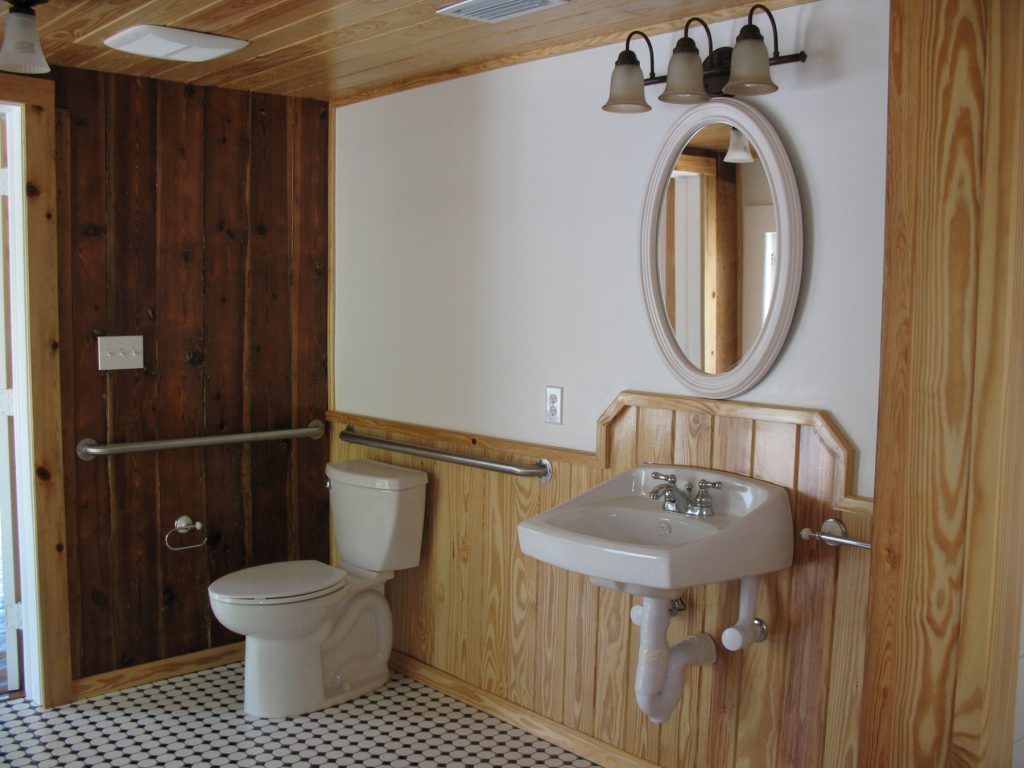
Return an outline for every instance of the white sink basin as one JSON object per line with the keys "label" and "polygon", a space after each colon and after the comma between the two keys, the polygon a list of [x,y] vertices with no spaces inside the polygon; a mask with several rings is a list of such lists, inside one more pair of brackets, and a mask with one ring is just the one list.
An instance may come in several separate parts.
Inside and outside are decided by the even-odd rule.
{"label": "white sink basin", "polygon": [[[544,562],[592,577],[594,583],[645,597],[677,597],[685,587],[727,581],[783,569],[791,566],[794,533],[788,494],[779,486],[724,472],[667,465],[641,465],[518,525],[521,551]],[[663,501],[648,498],[651,490],[663,481],[651,477],[654,472],[675,475],[680,492],[687,481],[696,486],[700,479],[722,482],[722,488],[709,491],[713,502],[713,516],[699,517],[663,510]],[[687,506],[680,500],[679,510]]]}

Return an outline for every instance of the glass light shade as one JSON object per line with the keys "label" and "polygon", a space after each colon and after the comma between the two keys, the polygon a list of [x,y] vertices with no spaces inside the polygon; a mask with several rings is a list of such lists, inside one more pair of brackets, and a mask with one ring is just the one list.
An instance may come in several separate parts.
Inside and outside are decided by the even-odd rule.
{"label": "glass light shade", "polygon": [[30,9],[18,11],[17,6],[8,13],[5,26],[3,44],[0,48],[0,70],[21,74],[41,74],[51,71],[42,52],[39,38],[37,17]]}
{"label": "glass light shade", "polygon": [[705,102],[709,99],[704,83],[703,65],[700,59],[695,43],[688,36],[678,40],[668,65],[666,87],[658,99],[664,102],[679,104],[693,104]]}
{"label": "glass light shade", "polygon": [[752,163],[754,160],[750,148],[749,141],[745,134],[735,128],[730,128],[730,140],[728,150],[724,158],[724,162],[731,163]]}
{"label": "glass light shade", "polygon": [[728,95],[761,95],[775,92],[779,88],[771,79],[769,68],[769,58],[766,46],[758,28],[753,25],[747,25],[742,28],[731,56],[730,77],[723,90]]}
{"label": "glass light shade", "polygon": [[651,108],[646,101],[644,93],[644,80],[643,73],[636,55],[627,49],[620,53],[615,65],[611,79],[609,100],[601,107],[605,111],[619,113],[636,113],[650,111]]}

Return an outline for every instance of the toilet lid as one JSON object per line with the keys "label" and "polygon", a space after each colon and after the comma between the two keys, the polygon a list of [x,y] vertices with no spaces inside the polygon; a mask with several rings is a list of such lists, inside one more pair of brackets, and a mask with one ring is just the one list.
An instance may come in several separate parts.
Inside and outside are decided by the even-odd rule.
{"label": "toilet lid", "polygon": [[292,598],[308,598],[329,592],[343,585],[347,575],[345,571],[314,560],[305,560],[274,563],[252,567],[228,574],[214,581],[208,589],[211,596],[226,602],[245,601],[259,602]]}

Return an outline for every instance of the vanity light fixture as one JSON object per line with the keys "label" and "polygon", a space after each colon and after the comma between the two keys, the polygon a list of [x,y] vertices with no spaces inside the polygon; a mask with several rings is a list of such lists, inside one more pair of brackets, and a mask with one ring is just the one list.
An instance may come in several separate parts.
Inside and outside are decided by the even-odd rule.
{"label": "vanity light fixture", "polygon": [[754,159],[750,147],[749,140],[745,134],[735,128],[730,128],[730,139],[728,149],[723,159],[724,162],[738,164],[749,163],[753,163]]}
{"label": "vanity light fixture", "polygon": [[[650,111],[642,89],[647,85],[665,83],[665,88],[658,100],[679,104],[693,104],[707,101],[711,96],[761,95],[776,91],[778,87],[771,79],[768,67],[778,64],[807,61],[805,51],[780,56],[776,22],[769,8],[759,3],[751,7],[746,23],[741,29],[734,47],[714,48],[709,26],[696,16],[686,21],[683,37],[677,42],[668,65],[667,75],[655,76],[653,47],[647,35],[640,31],[633,31],[627,37],[625,50],[618,57],[612,77],[609,100],[602,108],[606,111],[628,113]],[[647,44],[650,55],[650,74],[644,78],[637,56],[628,48],[634,36],[641,36]],[[759,28],[753,22],[754,13],[760,10],[767,14],[772,28],[774,53],[770,56]],[[688,34],[692,23],[699,23],[706,32],[709,54],[702,62],[696,43]]]}
{"label": "vanity light fixture", "polygon": [[5,24],[3,45],[0,49],[0,70],[21,74],[43,74],[49,72],[50,68],[42,51],[39,35],[37,18],[33,6],[47,2],[47,0],[9,0],[11,6]]}

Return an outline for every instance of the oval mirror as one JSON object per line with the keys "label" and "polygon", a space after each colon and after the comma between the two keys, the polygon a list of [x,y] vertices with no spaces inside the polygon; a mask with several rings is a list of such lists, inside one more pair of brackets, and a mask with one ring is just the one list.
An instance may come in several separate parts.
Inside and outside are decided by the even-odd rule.
{"label": "oval mirror", "polygon": [[750,105],[731,99],[715,99],[689,110],[670,131],[657,156],[645,199],[642,225],[641,260],[645,306],[660,352],[679,379],[699,394],[714,398],[730,398],[752,388],[771,368],[786,339],[798,297],[803,255],[802,215],[794,174],[783,144],[769,122]]}

